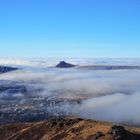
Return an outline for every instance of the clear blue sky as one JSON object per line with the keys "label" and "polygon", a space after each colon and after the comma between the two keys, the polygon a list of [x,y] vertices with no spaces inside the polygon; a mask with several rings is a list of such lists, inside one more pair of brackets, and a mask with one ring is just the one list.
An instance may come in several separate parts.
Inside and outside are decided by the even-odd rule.
{"label": "clear blue sky", "polygon": [[0,0],[0,57],[139,57],[140,55],[140,0]]}

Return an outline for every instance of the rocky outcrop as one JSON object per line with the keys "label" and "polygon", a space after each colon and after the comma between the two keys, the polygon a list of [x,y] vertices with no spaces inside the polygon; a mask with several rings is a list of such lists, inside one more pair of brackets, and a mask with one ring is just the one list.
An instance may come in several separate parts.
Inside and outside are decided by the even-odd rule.
{"label": "rocky outcrop", "polygon": [[133,133],[128,131],[122,126],[116,126],[116,125],[111,128],[111,133],[113,136],[114,140],[140,140],[140,134]]}

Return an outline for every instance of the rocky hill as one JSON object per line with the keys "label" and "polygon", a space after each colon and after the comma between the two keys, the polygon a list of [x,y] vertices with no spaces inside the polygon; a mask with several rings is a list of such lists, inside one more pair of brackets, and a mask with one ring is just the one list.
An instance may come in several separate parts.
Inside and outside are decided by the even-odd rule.
{"label": "rocky hill", "polygon": [[68,68],[75,67],[75,65],[68,63],[64,61],[60,61],[60,63],[55,66],[58,68]]}
{"label": "rocky hill", "polygon": [[5,66],[0,66],[0,74],[12,71],[17,70],[19,69],[17,68]]}
{"label": "rocky hill", "polygon": [[52,119],[50,120],[32,123],[21,123],[17,124],[1,125],[0,128],[0,140],[140,140],[140,128],[134,128],[118,126],[114,126],[110,123],[99,122],[95,121],[82,119],[80,118],[67,117],[65,118]]}

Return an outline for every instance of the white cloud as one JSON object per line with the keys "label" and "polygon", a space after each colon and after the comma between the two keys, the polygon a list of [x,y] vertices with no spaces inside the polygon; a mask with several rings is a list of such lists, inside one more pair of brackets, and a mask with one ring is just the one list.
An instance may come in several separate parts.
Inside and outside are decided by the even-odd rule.
{"label": "white cloud", "polygon": [[[60,109],[69,110],[73,113],[79,115],[83,117],[106,121],[121,122],[131,123],[140,125],[140,113],[139,109],[140,97],[140,85],[139,87],[140,79],[140,70],[127,70],[105,71],[101,71],[83,70],[77,69],[71,68],[73,69],[68,69],[44,68],[44,66],[48,65],[47,61],[41,66],[40,61],[34,62],[28,60],[24,61],[19,60],[19,61],[5,61],[0,60],[0,64],[13,64],[27,66],[27,65],[36,67],[32,68],[25,68],[20,70],[7,73],[0,75],[0,80],[4,80],[17,81],[35,89],[39,88],[44,89],[40,92],[31,92],[32,96],[45,96],[56,95],[75,98],[81,97],[81,96],[86,98],[80,105],[76,104],[72,105],[68,104],[67,106],[66,104]],[[12,95],[9,93],[1,93],[0,99],[9,98],[17,98],[21,100],[27,97],[24,94],[20,93]],[[109,64],[115,64],[113,60],[109,60]],[[73,62],[77,63],[82,60],[72,60]],[[138,64],[138,61],[134,62]],[[37,66],[40,64],[40,67]]]}

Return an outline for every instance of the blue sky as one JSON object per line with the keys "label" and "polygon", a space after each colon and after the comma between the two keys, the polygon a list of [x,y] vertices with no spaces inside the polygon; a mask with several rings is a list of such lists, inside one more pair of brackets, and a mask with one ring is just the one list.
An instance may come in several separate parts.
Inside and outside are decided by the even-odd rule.
{"label": "blue sky", "polygon": [[140,0],[0,0],[0,56],[3,57],[139,57],[140,55]]}

